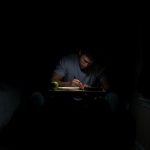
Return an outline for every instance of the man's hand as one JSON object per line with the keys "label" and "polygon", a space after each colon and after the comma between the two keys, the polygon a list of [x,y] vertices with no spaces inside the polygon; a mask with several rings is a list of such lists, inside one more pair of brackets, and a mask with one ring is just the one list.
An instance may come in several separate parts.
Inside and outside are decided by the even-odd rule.
{"label": "man's hand", "polygon": [[71,86],[76,87],[82,87],[84,85],[79,81],[81,80],[75,79],[74,79],[70,82]]}
{"label": "man's hand", "polygon": [[75,79],[71,81],[71,86],[80,87],[82,89],[86,88],[84,87],[90,87],[86,84],[81,83],[81,81],[77,79]]}

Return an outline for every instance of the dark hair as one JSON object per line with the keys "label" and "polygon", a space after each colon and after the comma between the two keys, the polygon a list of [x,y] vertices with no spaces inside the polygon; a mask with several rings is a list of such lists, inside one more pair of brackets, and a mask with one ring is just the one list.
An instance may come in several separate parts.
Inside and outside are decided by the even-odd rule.
{"label": "dark hair", "polygon": [[80,48],[81,52],[82,55],[86,55],[88,57],[92,60],[96,60],[97,57],[96,50],[95,48]]}
{"label": "dark hair", "polygon": [[107,56],[105,49],[101,47],[102,48],[80,48],[81,54],[81,55],[85,55],[84,54],[88,57],[93,61],[101,66],[105,66],[109,64],[110,58],[109,60],[109,56]]}

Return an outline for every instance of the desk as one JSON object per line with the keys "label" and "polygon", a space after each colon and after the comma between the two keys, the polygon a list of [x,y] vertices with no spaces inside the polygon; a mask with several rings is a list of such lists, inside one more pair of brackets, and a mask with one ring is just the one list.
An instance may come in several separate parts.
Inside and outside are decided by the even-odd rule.
{"label": "desk", "polygon": [[98,114],[102,114],[107,111],[108,111],[106,102],[105,101],[105,96],[107,93],[108,92],[97,91],[79,90],[49,90],[48,93],[48,97],[47,106],[50,111],[51,109],[52,114],[57,114],[62,115],[65,113],[64,117],[65,116],[70,116],[73,114],[80,114],[78,115],[85,114],[94,114],[94,115]]}
{"label": "desk", "polygon": [[103,99],[106,94],[106,92],[98,91],[79,90],[49,90],[49,94],[47,95],[49,95],[50,103],[52,103],[56,105],[56,107],[60,106],[61,107],[66,107],[66,105],[69,109],[69,107],[72,108],[75,106],[76,107],[86,105],[86,106],[89,105],[87,106],[97,105],[98,103],[102,103],[104,99]]}
{"label": "desk", "polygon": [[106,92],[99,91],[95,91],[81,90],[49,90],[49,92],[50,96],[54,97],[58,97],[63,96],[65,97],[67,96],[71,97],[69,96],[76,97],[80,97],[85,98],[86,97],[91,98],[95,98],[99,97],[100,98],[105,96],[106,94]]}

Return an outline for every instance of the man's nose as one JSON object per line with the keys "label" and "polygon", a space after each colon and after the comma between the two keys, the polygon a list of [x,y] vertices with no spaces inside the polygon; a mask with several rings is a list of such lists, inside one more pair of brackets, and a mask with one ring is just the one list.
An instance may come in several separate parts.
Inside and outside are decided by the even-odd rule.
{"label": "man's nose", "polygon": [[85,62],[84,64],[86,68],[88,65],[89,64]]}

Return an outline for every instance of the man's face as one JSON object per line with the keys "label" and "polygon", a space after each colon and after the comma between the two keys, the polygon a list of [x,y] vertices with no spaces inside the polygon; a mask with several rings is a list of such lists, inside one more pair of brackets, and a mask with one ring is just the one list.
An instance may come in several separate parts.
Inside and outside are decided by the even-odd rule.
{"label": "man's face", "polygon": [[81,55],[80,58],[80,65],[81,69],[85,70],[89,68],[90,68],[90,67],[93,63],[93,62],[89,57],[85,55]]}

